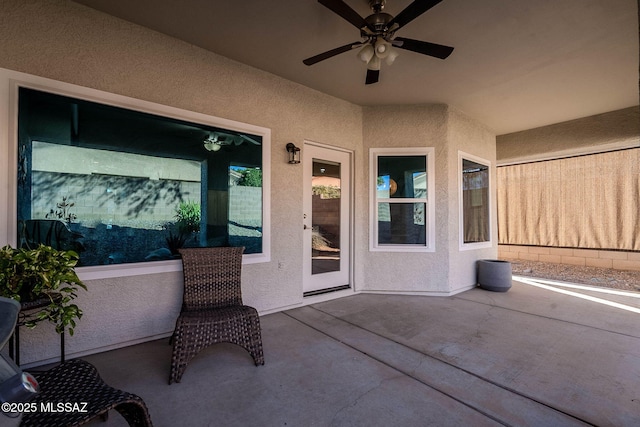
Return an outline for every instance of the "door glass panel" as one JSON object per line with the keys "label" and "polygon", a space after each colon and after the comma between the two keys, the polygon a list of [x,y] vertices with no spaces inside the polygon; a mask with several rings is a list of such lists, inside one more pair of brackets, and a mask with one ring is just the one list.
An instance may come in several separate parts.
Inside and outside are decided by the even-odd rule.
{"label": "door glass panel", "polygon": [[313,159],[312,188],[312,255],[312,275],[336,271],[340,270],[341,245],[340,238],[340,223],[341,177],[340,164],[321,160]]}

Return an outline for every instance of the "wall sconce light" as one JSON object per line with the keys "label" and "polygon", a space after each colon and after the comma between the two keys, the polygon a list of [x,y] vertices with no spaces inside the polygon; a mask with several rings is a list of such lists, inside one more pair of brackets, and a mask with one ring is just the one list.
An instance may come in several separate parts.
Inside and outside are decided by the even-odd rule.
{"label": "wall sconce light", "polygon": [[299,164],[300,162],[300,148],[295,146],[293,143],[289,143],[286,145],[286,149],[289,155],[289,158],[288,163],[291,164]]}

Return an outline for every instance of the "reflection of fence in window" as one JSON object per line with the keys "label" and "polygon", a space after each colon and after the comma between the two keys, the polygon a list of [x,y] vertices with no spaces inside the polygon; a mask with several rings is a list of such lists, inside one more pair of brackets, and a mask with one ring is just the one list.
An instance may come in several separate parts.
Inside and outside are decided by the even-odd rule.
{"label": "reflection of fence in window", "polygon": [[228,228],[229,242],[230,246],[243,246],[252,253],[260,252],[262,247],[262,187],[234,186],[229,188],[229,224]]}
{"label": "reflection of fence in window", "polygon": [[[71,226],[74,231],[82,235],[86,250],[81,253],[81,265],[89,265],[142,261],[160,257],[169,257],[170,253],[162,249],[167,247],[167,232],[175,221],[177,207],[182,200],[191,199],[200,200],[200,166],[199,162],[177,159],[167,159],[151,156],[53,144],[34,141],[32,150],[33,162],[31,177],[32,192],[31,203],[31,215],[32,219],[45,218],[50,211],[54,201],[65,197],[74,202],[75,221]],[[191,179],[173,179],[182,177]]]}
{"label": "reflection of fence in window", "polygon": [[130,225],[171,221],[175,215],[176,206],[180,198],[200,200],[200,183],[168,180],[152,181],[148,179],[99,175],[85,175],[66,173],[39,172],[32,172],[32,218],[44,218],[55,204],[55,200],[61,200],[65,194],[75,203],[74,210],[78,222],[95,224],[100,223],[109,223],[117,225]]}
{"label": "reflection of fence in window", "polygon": [[229,246],[245,246],[245,253],[254,253],[262,251],[262,169],[255,167],[248,167],[233,165],[229,168],[228,232]]}
{"label": "reflection of fence in window", "polygon": [[172,221],[179,201],[188,199],[200,200],[200,163],[188,160],[160,158],[151,156],[53,144],[33,141],[32,191],[32,218],[41,218],[41,212],[49,212],[54,201],[66,196],[75,201],[75,212],[79,221],[87,223],[102,223],[147,228],[145,224]]}
{"label": "reflection of fence in window", "polygon": [[[17,184],[17,215],[19,224],[49,216],[64,218],[73,232],[80,233],[87,249],[81,254],[81,265],[151,261],[175,257],[178,248],[185,246],[219,246],[234,244],[246,246],[245,254],[262,253],[262,187],[263,137],[146,113],[28,89],[19,88],[19,103],[30,107],[19,110],[18,145],[20,174]],[[186,228],[178,216],[180,204],[189,201],[200,210],[200,220]],[[68,216],[61,207],[61,201],[73,203],[73,212]],[[24,241],[26,227],[18,226],[18,240]],[[70,108],[78,114],[65,114]]]}
{"label": "reflection of fence in window", "polygon": [[[167,246],[166,240],[168,224],[175,222],[176,208],[181,197],[194,196],[199,198],[200,183],[172,181],[167,180],[153,181],[136,178],[67,174],[43,173],[33,172],[33,218],[44,218],[48,205],[46,200],[60,194],[68,194],[69,189],[73,188],[77,219],[70,228],[84,236],[83,241],[87,249],[81,255],[82,265],[96,265],[123,262],[143,262],[151,253]],[[60,193],[41,190],[53,182],[57,183]]]}

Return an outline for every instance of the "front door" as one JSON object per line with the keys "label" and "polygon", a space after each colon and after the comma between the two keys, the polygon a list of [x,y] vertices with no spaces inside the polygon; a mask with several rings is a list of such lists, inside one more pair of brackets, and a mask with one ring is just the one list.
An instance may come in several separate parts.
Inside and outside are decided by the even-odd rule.
{"label": "front door", "polygon": [[303,289],[305,297],[334,290],[347,289],[350,285],[350,217],[350,193],[351,157],[349,152],[319,146],[307,143],[303,150],[304,183],[304,279]]}

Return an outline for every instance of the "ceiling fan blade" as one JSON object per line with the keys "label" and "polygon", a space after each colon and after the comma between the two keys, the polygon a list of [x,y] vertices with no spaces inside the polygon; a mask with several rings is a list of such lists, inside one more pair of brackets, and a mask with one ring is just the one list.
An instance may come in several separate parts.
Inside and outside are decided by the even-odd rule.
{"label": "ceiling fan blade", "polygon": [[396,29],[402,27],[442,1],[443,0],[414,0],[413,2],[391,20],[388,25],[391,29],[394,23],[399,25]]}
{"label": "ceiling fan blade", "polygon": [[313,65],[319,62],[330,58],[337,55],[354,49],[363,45],[363,43],[358,41],[359,42],[354,42],[322,53],[303,60],[303,63],[308,66]]}
{"label": "ceiling fan blade", "polygon": [[375,70],[367,69],[367,73],[365,83],[367,85],[376,83],[380,80],[379,79],[380,70]]}
{"label": "ceiling fan blade", "polygon": [[453,52],[454,48],[452,47],[416,40],[399,37],[395,37],[394,42],[401,42],[403,44],[393,43],[394,46],[422,54],[432,56],[441,59],[445,59]]}
{"label": "ceiling fan blade", "polygon": [[341,0],[318,0],[318,2],[328,8],[359,29],[363,29],[364,28],[369,26],[363,17],[362,17],[349,6]]}

